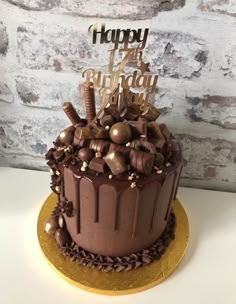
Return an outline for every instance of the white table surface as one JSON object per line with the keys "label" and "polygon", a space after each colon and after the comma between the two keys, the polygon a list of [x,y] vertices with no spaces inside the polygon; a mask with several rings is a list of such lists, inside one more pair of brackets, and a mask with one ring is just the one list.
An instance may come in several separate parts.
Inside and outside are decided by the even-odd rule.
{"label": "white table surface", "polygon": [[140,293],[124,296],[106,296],[89,293],[72,286],[55,273],[45,260],[39,246],[36,233],[36,225],[39,211],[44,201],[50,192],[49,184],[50,180],[50,173],[18,169],[0,168],[0,191],[1,195],[0,204],[0,244],[1,248],[0,261],[0,304],[13,304],[17,303],[28,304],[55,304],[82,304],[86,303],[97,304],[111,304],[116,303],[143,304],[147,303],[172,304],[178,303],[185,304],[200,304],[204,303],[211,304],[236,304],[236,194],[230,193],[208,191],[185,188],[180,188],[178,195],[188,215],[191,231],[189,248],[183,261],[174,273],[163,283],[151,289]]}

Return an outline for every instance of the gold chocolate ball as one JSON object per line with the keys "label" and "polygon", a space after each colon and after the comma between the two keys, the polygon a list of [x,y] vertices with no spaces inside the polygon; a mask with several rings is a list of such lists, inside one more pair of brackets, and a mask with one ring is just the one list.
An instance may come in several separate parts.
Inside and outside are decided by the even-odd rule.
{"label": "gold chocolate ball", "polygon": [[68,130],[65,130],[61,132],[59,136],[60,140],[63,144],[68,145],[72,144],[74,136],[73,132],[72,132]]}
{"label": "gold chocolate ball", "polygon": [[93,158],[94,154],[92,150],[88,148],[81,148],[78,153],[78,157],[79,157],[81,161],[85,162],[89,161]]}
{"label": "gold chocolate ball", "polygon": [[57,217],[53,216],[51,217],[49,217],[46,221],[44,225],[44,230],[47,234],[51,235],[55,234],[55,233],[59,226],[58,224],[58,220]]}
{"label": "gold chocolate ball", "polygon": [[115,123],[111,128],[109,134],[112,141],[117,144],[124,144],[128,142],[131,138],[131,130],[129,125],[122,122],[117,122],[119,123]]}

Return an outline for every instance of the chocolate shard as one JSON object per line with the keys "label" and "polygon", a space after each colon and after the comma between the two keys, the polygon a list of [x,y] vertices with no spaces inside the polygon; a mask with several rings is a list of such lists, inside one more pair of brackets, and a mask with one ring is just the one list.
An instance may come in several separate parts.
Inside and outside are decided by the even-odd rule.
{"label": "chocolate shard", "polygon": [[107,166],[105,160],[101,158],[97,158],[95,157],[90,161],[89,166],[89,168],[94,171],[101,173],[105,173],[107,170]]}
{"label": "chocolate shard", "polygon": [[149,175],[151,172],[154,164],[155,156],[154,154],[148,153],[141,151],[135,151],[135,149],[132,153],[131,160],[131,166],[138,172],[147,175]]}
{"label": "chocolate shard", "polygon": [[142,136],[143,138],[147,138],[147,123],[143,121],[128,121],[128,123],[131,127],[131,131],[133,136],[133,138]]}
{"label": "chocolate shard", "polygon": [[79,123],[80,123],[81,120],[75,109],[71,103],[69,102],[65,102],[63,105],[63,109],[66,114],[70,120],[73,125],[74,126],[75,126]]}
{"label": "chocolate shard", "polygon": [[161,130],[159,125],[157,124],[159,123],[153,122],[149,122],[147,125],[147,130],[148,138],[164,139],[164,137]]}
{"label": "chocolate shard", "polygon": [[126,172],[128,169],[128,167],[124,156],[119,152],[113,151],[115,152],[111,152],[108,154],[103,158],[113,174],[116,175]]}
{"label": "chocolate shard", "polygon": [[146,107],[142,114],[140,115],[143,117],[149,120],[150,121],[154,121],[159,117],[160,113],[160,111],[155,107],[151,104],[149,103]]}
{"label": "chocolate shard", "polygon": [[104,111],[106,114],[110,114],[116,122],[120,121],[120,115],[117,108],[115,104],[111,104],[111,106],[110,104],[108,108],[107,106],[104,110]]}
{"label": "chocolate shard", "polygon": [[172,137],[172,135],[168,128],[167,128],[166,124],[163,123],[159,125],[161,131],[165,139],[168,140]]}
{"label": "chocolate shard", "polygon": [[97,126],[93,126],[91,130],[92,134],[93,134],[93,138],[100,139],[108,139],[109,137],[109,130],[106,130],[105,128]]}
{"label": "chocolate shard", "polygon": [[112,115],[105,115],[105,116],[101,118],[99,122],[100,122],[101,126],[104,127],[109,126],[109,127],[113,125],[114,123],[114,119]]}
{"label": "chocolate shard", "polygon": [[129,162],[130,157],[131,149],[130,147],[127,147],[123,145],[116,145],[118,144],[111,143],[109,148],[109,152],[115,152],[113,151],[119,152],[124,156],[127,162]]}
{"label": "chocolate shard", "polygon": [[53,152],[54,159],[57,161],[62,161],[64,159],[65,155],[64,151],[62,150],[57,150]]}
{"label": "chocolate shard", "polygon": [[82,140],[91,139],[93,138],[93,134],[90,126],[87,126],[83,127],[77,127],[75,131],[74,137],[74,141],[73,141],[75,145],[79,145],[77,144]]}
{"label": "chocolate shard", "polygon": [[141,114],[141,111],[139,106],[135,104],[133,104],[127,107],[126,115],[125,113],[124,117],[127,120],[131,120],[133,121],[138,119]]}

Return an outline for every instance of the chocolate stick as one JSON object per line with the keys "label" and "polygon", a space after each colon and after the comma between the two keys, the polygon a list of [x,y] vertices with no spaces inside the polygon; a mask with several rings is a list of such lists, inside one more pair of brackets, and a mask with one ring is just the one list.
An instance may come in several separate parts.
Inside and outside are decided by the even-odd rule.
{"label": "chocolate stick", "polygon": [[86,113],[86,117],[89,124],[91,123],[96,115],[95,102],[95,97],[94,92],[93,83],[89,82],[90,83],[85,83],[83,84],[84,94],[85,103]]}
{"label": "chocolate stick", "polygon": [[71,103],[69,102],[65,102],[63,105],[63,109],[69,119],[73,125],[74,126],[76,126],[81,120],[75,109]]}

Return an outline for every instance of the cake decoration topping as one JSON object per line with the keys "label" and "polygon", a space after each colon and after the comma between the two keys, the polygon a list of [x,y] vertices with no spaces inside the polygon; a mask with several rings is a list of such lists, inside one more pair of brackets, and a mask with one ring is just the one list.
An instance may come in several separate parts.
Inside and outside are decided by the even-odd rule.
{"label": "cake decoration topping", "polygon": [[72,124],[72,125],[76,126],[81,121],[79,116],[72,104],[69,102],[65,102],[63,105],[63,109],[66,114],[71,122]]}
{"label": "cake decoration topping", "polygon": [[123,122],[117,122],[119,123],[115,123],[111,128],[109,134],[112,141],[117,144],[125,144],[130,140],[132,135],[130,126],[127,124]]}
{"label": "cake decoration topping", "polygon": [[88,148],[81,148],[78,153],[78,157],[79,157],[81,161],[85,162],[89,161],[93,158],[94,154],[92,150]]}
{"label": "cake decoration topping", "polygon": [[115,152],[111,152],[108,154],[103,158],[113,174],[116,175],[126,172],[128,168],[124,157],[120,152],[114,151]]}
{"label": "cake decoration topping", "polygon": [[83,84],[84,94],[85,106],[86,112],[86,116],[88,123],[91,123],[96,115],[95,102],[95,97],[93,83],[89,82],[87,82]]}

